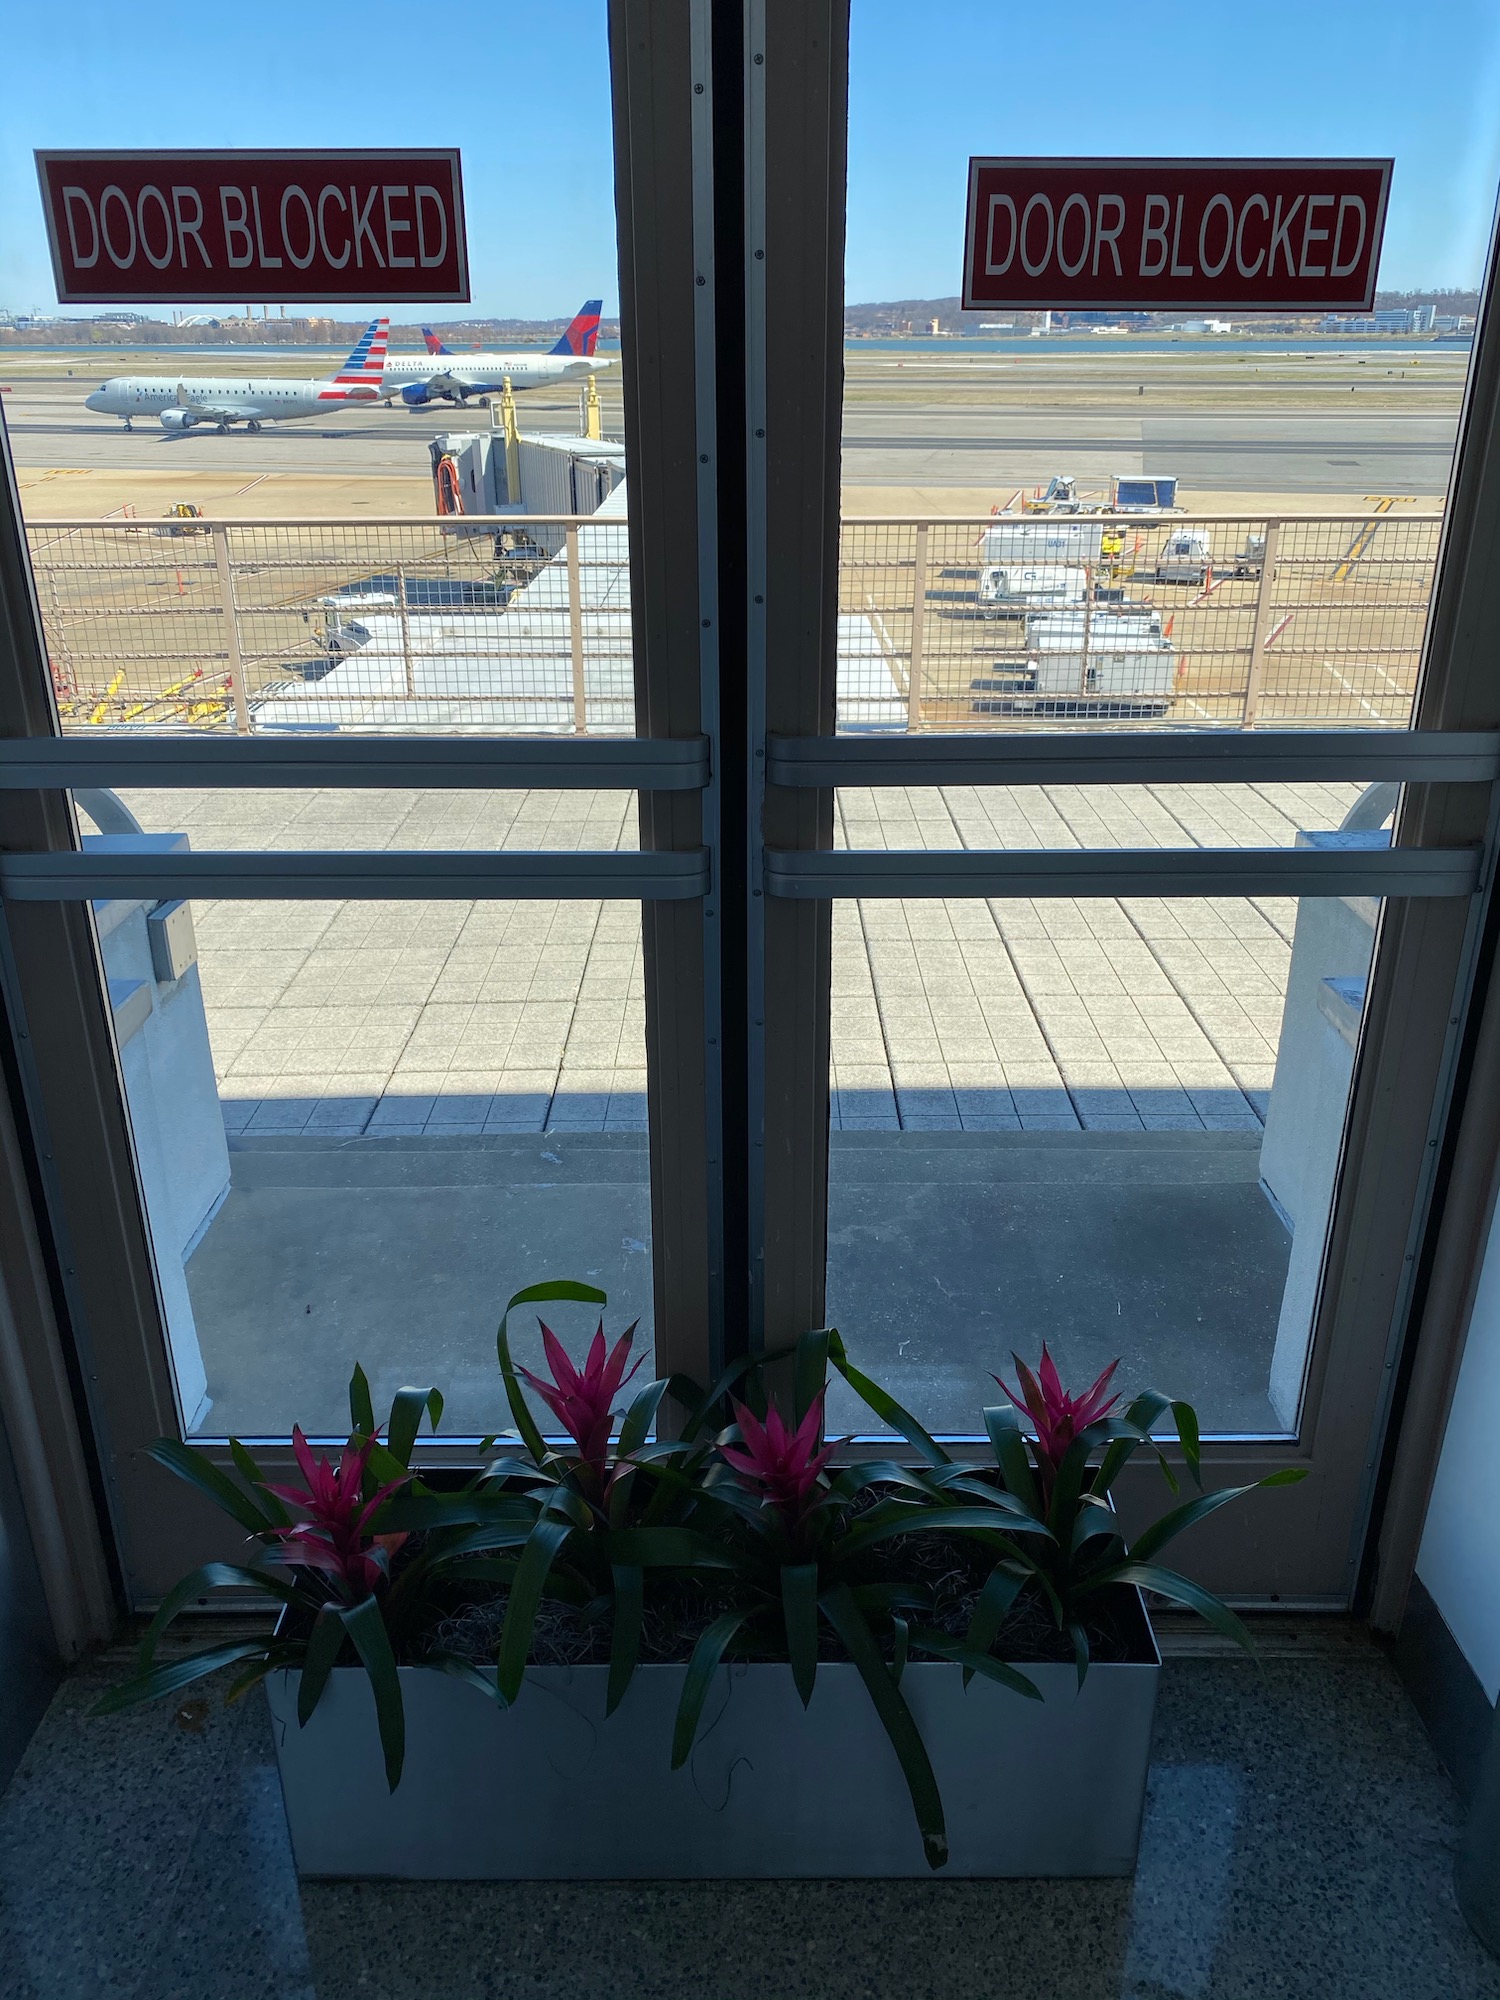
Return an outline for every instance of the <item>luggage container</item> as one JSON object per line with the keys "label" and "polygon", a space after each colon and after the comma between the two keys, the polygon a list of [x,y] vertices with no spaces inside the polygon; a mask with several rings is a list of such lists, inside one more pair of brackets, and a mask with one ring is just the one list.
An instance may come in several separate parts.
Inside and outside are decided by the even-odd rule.
{"label": "luggage container", "polygon": [[1085,567],[1068,565],[1025,565],[1002,564],[987,566],[980,571],[979,602],[995,613],[1017,615],[1033,607],[1083,606],[1087,595],[1088,577]]}
{"label": "luggage container", "polygon": [[1099,523],[1073,520],[1002,518],[994,520],[982,535],[981,566],[1072,566],[1100,560],[1106,529]]}
{"label": "luggage container", "polygon": [[1120,613],[1100,610],[1088,616],[1068,612],[1040,614],[1027,623],[1027,653],[1024,661],[997,664],[992,673],[971,681],[973,713],[1104,719],[1146,719],[1163,715],[1173,703],[1179,659],[1170,641],[1163,635],[1159,613]]}

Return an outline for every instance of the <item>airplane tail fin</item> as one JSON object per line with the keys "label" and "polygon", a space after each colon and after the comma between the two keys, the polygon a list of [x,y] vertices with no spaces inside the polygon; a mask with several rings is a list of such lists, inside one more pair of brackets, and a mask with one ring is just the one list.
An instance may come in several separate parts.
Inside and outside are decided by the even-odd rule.
{"label": "airplane tail fin", "polygon": [[592,356],[597,348],[603,299],[593,299],[585,303],[550,353],[554,355]]}
{"label": "airplane tail fin", "polygon": [[430,327],[423,326],[421,330],[427,352],[432,355],[439,356],[449,355],[450,351],[444,343],[434,332]]}
{"label": "airplane tail fin", "polygon": [[372,396],[380,390],[386,358],[389,320],[382,316],[372,320],[341,368],[329,380],[331,387],[343,391],[346,398],[355,399],[363,392]]}

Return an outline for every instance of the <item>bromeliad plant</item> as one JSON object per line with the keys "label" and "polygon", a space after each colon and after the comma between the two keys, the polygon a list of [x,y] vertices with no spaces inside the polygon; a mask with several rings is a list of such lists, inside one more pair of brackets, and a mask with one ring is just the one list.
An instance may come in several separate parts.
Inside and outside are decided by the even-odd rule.
{"label": "bromeliad plant", "polygon": [[[1022,1592],[1033,1588],[1071,1644],[1081,1687],[1090,1663],[1089,1621],[1106,1592],[1136,1586],[1195,1613],[1221,1634],[1252,1651],[1250,1636],[1237,1616],[1214,1594],[1156,1560],[1167,1544],[1208,1515],[1260,1488],[1291,1485],[1306,1476],[1303,1467],[1282,1468],[1248,1485],[1203,1492],[1199,1426],[1192,1404],[1146,1390],[1115,1416],[1120,1396],[1107,1394],[1118,1360],[1078,1397],[1067,1393],[1045,1344],[1036,1372],[1013,1354],[1021,1394],[994,1377],[1008,1401],[983,1411],[993,1464],[986,1480],[957,1483],[998,1552],[974,1609],[965,1640],[969,1652],[986,1654]],[[1174,1500],[1180,1484],[1154,1433],[1169,1414],[1185,1467],[1197,1491],[1129,1539],[1112,1505],[1112,1489],[1138,1450],[1152,1451]],[[954,1461],[907,1411],[849,1362],[842,1341],[832,1332],[829,1356],[857,1394],[907,1441],[939,1478],[945,1476]],[[1031,1519],[1025,1524],[991,1511],[1002,1497],[1019,1503]],[[1021,1428],[1020,1417],[1029,1417],[1036,1433],[1029,1438]]]}
{"label": "bromeliad plant", "polygon": [[[230,1701],[277,1669],[299,1671],[298,1721],[307,1723],[341,1661],[358,1662],[372,1685],[388,1784],[397,1787],[405,1753],[399,1661],[460,1676],[504,1708],[520,1696],[544,1604],[564,1606],[608,1641],[607,1714],[619,1707],[640,1661],[647,1599],[678,1621],[687,1658],[670,1750],[674,1769],[690,1758],[716,1669],[727,1657],[786,1662],[804,1707],[814,1699],[820,1653],[852,1662],[900,1761],[931,1866],[948,1853],[938,1783],[901,1685],[912,1656],[948,1661],[1034,1700],[1036,1684],[996,1654],[1006,1620],[1030,1592],[1070,1643],[1081,1684],[1090,1664],[1090,1630],[1112,1594],[1136,1585],[1188,1608],[1246,1646],[1245,1627],[1217,1598],[1157,1560],[1168,1541],[1253,1487],[1202,1492],[1198,1424],[1191,1405],[1146,1391],[1121,1410],[1113,1363],[1082,1394],[1068,1392],[1046,1347],[1035,1371],[1015,1357],[1018,1388],[985,1412],[989,1463],[951,1455],[885,1391],[853,1365],[836,1330],[807,1334],[792,1351],[738,1361],[707,1391],[679,1374],[640,1385],[617,1409],[643,1362],[631,1359],[634,1326],[610,1344],[601,1325],[580,1364],[543,1322],[544,1375],[515,1365],[507,1325],[517,1307],[563,1301],[605,1306],[601,1290],[557,1280],[515,1294],[498,1326],[497,1356],[514,1430],[484,1441],[480,1469],[439,1491],[411,1470],[412,1452],[424,1414],[436,1431],[444,1407],[437,1390],[401,1389],[380,1436],[362,1369],[350,1381],[351,1436],[335,1458],[292,1436],[300,1484],[272,1483],[242,1443],[229,1445],[237,1478],[191,1446],[163,1439],[151,1455],[227,1511],[251,1543],[245,1562],[204,1564],[166,1596],[142,1641],[136,1676],[96,1704],[96,1713],[125,1709],[235,1664]],[[281,1613],[274,1633],[158,1662],[160,1639],[184,1608],[222,1586],[270,1597]],[[830,1367],[911,1450],[913,1463],[888,1455],[846,1462],[823,1434]],[[437,1642],[438,1613],[487,1594],[504,1598],[494,1670],[487,1672]],[[1111,1491],[1138,1450],[1153,1451],[1176,1503],[1132,1540],[1113,1513]],[[964,1553],[960,1574],[973,1573],[972,1609],[941,1612],[917,1557],[931,1536]],[[1180,1501],[1175,1471],[1153,1432],[1169,1420],[1196,1494]],[[566,1435],[546,1438],[526,1398],[529,1388]],[[787,1416],[766,1392],[779,1365],[785,1365]],[[668,1395],[677,1421],[673,1436],[652,1436]],[[1303,1476],[1289,1469],[1255,1482],[1274,1487]]]}
{"label": "bromeliad plant", "polygon": [[[990,1534],[962,1501],[968,1473],[962,1465],[913,1469],[886,1457],[830,1469],[836,1446],[820,1443],[831,1333],[805,1335],[794,1350],[794,1423],[788,1424],[774,1407],[757,1411],[738,1399],[702,1481],[703,1501],[722,1514],[721,1543],[731,1554],[733,1604],[702,1630],[688,1663],[675,1722],[671,1763],[678,1769],[690,1756],[714,1672],[731,1646],[754,1657],[786,1658],[804,1708],[814,1697],[822,1627],[826,1626],[854,1666],[899,1760],[931,1867],[943,1866],[948,1850],[941,1796],[922,1737],[900,1688],[911,1650],[954,1661],[1031,1699],[1041,1698],[1035,1684],[1018,1670],[931,1627],[927,1590],[898,1580],[871,1580],[870,1552],[894,1537],[951,1530],[955,1523]],[[1004,1492],[988,1493],[991,1515],[1018,1530],[1041,1527],[1020,1503]]]}
{"label": "bromeliad plant", "polygon": [[[206,1454],[175,1439],[159,1439],[148,1455],[215,1503],[245,1531],[251,1547],[244,1563],[212,1562],[199,1567],[167,1593],[140,1643],[135,1676],[97,1701],[93,1713],[113,1713],[174,1692],[226,1666],[244,1663],[225,1695],[233,1703],[272,1671],[300,1671],[298,1721],[306,1723],[324,1692],[333,1668],[352,1653],[371,1680],[388,1784],[395,1790],[404,1762],[405,1726],[397,1663],[425,1618],[435,1587],[482,1575],[484,1554],[524,1533],[530,1510],[522,1499],[492,1495],[481,1515],[460,1497],[428,1493],[410,1470],[411,1455],[424,1414],[436,1431],[444,1405],[437,1389],[401,1388],[394,1398],[381,1441],[364,1371],[356,1365],[349,1386],[351,1433],[336,1462],[314,1451],[299,1427],[292,1433],[301,1486],[273,1483],[243,1443],[229,1441],[238,1481]],[[272,1599],[282,1614],[272,1635],[216,1645],[158,1665],[157,1650],[167,1629],[184,1609],[223,1587]],[[465,1661],[428,1649],[423,1663],[487,1684]]]}

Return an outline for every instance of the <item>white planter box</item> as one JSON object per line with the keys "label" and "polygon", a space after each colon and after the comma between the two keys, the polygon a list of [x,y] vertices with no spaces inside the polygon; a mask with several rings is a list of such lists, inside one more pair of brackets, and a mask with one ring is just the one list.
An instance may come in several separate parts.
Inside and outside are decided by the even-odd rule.
{"label": "white planter box", "polygon": [[[386,1788],[369,1683],[359,1668],[338,1668],[308,1726],[296,1725],[297,1674],[275,1674],[266,1681],[295,1859],[302,1876],[452,1879],[623,1879],[925,1876],[929,1874],[901,1769],[852,1665],[820,1665],[812,1706],[804,1712],[786,1665],[729,1664],[716,1674],[693,1759],[676,1773],[668,1765],[683,1666],[642,1666],[618,1712],[604,1719],[606,1667],[531,1668],[516,1706],[503,1712],[476,1690],[432,1669],[401,1668],[408,1739],[403,1782],[393,1796]],[[1080,1692],[1072,1666],[1026,1665],[1045,1698],[1038,1704],[976,1677],[966,1692],[958,1666],[914,1662],[901,1682],[935,1768],[946,1811],[951,1877],[1125,1876],[1135,1865],[1160,1661],[1143,1611],[1139,1663],[1094,1665]]]}

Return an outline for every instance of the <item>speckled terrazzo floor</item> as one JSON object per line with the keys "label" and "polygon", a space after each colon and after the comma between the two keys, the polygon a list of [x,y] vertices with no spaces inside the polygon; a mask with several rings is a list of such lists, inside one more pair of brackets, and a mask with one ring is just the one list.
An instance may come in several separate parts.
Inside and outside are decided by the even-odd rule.
{"label": "speckled terrazzo floor", "polygon": [[102,1669],[80,1674],[61,1690],[0,1807],[0,1995],[28,2000],[590,2000],[1070,2000],[1500,2000],[1500,1972],[1461,1922],[1448,1881],[1460,1809],[1390,1668],[1372,1649],[1334,1660],[1171,1660],[1164,1675],[1141,1865],[1135,1882],[456,1886],[314,1885],[299,1891],[292,1871],[265,1713],[258,1699],[184,1729],[169,1707],[102,1723],[83,1716]]}

